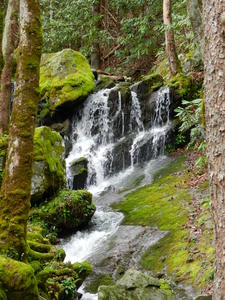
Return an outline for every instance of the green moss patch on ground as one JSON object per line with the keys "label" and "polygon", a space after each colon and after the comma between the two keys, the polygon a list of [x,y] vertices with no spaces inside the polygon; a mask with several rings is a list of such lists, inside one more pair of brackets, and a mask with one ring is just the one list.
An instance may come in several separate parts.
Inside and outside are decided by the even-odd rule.
{"label": "green moss patch on ground", "polygon": [[[130,194],[122,201],[118,204],[112,206],[125,214],[124,224],[137,225],[156,227],[162,230],[168,231],[168,234],[158,243],[146,251],[140,261],[140,265],[143,269],[152,271],[155,276],[160,273],[165,274],[177,281],[184,282],[188,284],[192,284],[196,287],[203,287],[212,279],[213,257],[213,245],[212,247],[213,231],[210,223],[210,213],[207,201],[201,198],[201,192],[208,187],[200,187],[194,190],[190,190],[189,183],[191,175],[184,163],[185,158],[181,156],[171,163],[157,174],[156,173],[154,184],[143,187]],[[195,213],[195,208],[193,200],[197,194],[199,197],[198,213]],[[202,232],[197,237],[192,233],[196,231]],[[194,222],[190,219],[194,213],[195,217]],[[209,221],[207,226],[205,222],[205,218]],[[195,231],[190,230],[194,225]]]}

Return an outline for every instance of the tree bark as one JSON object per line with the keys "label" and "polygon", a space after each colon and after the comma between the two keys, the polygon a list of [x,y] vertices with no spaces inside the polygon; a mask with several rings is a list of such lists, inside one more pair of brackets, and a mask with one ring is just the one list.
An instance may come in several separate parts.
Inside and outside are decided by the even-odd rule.
{"label": "tree bark", "polygon": [[202,17],[202,6],[199,0],[188,0],[186,1],[187,5],[187,9],[189,17],[194,35],[194,39],[196,46],[198,49],[200,53],[202,53],[203,39]]}
{"label": "tree bark", "polygon": [[[101,65],[101,54],[99,42],[95,42],[93,45],[93,50],[91,54],[91,66],[92,68],[97,70],[100,69]],[[93,17],[98,18],[101,12],[101,0],[99,0],[98,3],[92,5],[92,11]],[[102,21],[98,20],[96,26],[97,26],[97,30],[100,31],[101,29],[101,22]]]}
{"label": "tree bark", "polygon": [[211,204],[215,227],[215,268],[214,291],[213,299],[218,300],[225,299],[225,74],[225,0],[208,0],[203,2],[204,34],[204,54],[205,76],[204,82],[205,94],[206,127],[207,143],[207,153],[209,169],[210,182]]}
{"label": "tree bark", "polygon": [[3,66],[3,62],[2,47],[3,30],[4,26],[4,5],[3,0],[0,0],[0,77],[1,75]]}
{"label": "tree bark", "polygon": [[16,49],[18,42],[18,20],[19,4],[19,0],[9,0],[8,3],[7,13],[6,13],[4,29],[2,43],[2,52],[4,61],[4,65],[1,76],[1,82],[0,105],[0,136],[8,132],[9,122],[9,111],[11,91],[11,79],[13,67],[13,60],[14,50]]}
{"label": "tree bark", "polygon": [[165,27],[165,39],[167,56],[168,58],[170,71],[171,75],[175,75],[179,70],[179,64],[178,57],[176,51],[175,41],[174,36],[174,32],[172,28],[172,5],[171,0],[163,0],[163,18]]}
{"label": "tree bark", "polygon": [[5,254],[19,260],[25,260],[27,251],[26,242],[26,235],[27,223],[30,206],[30,198],[32,171],[33,153],[33,139],[39,99],[38,86],[39,88],[39,72],[42,42],[39,0],[20,0],[20,30],[19,53],[17,68],[17,81],[10,128],[9,135],[8,152],[1,191],[0,206],[0,253]]}

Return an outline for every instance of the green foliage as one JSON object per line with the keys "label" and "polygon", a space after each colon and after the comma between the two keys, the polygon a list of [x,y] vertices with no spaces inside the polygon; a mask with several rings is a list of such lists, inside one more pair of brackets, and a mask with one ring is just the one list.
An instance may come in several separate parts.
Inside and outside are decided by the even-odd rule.
{"label": "green foliage", "polygon": [[[179,130],[181,134],[185,134],[186,132],[190,131],[190,141],[188,145],[188,147],[192,148],[195,146],[199,146],[204,142],[205,138],[205,130],[202,124],[203,113],[202,109],[202,105],[203,99],[195,99],[190,101],[184,100],[182,100],[182,105],[175,109],[176,115],[179,119],[181,124],[179,128]],[[201,150],[203,150],[202,147],[201,145]]]}

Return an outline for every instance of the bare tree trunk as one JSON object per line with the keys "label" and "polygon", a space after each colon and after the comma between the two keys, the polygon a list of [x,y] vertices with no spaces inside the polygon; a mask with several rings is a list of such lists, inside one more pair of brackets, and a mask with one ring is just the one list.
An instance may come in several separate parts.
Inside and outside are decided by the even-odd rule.
{"label": "bare tree trunk", "polygon": [[179,70],[179,63],[176,51],[175,41],[174,36],[174,32],[172,28],[172,7],[171,0],[163,0],[163,18],[165,27],[165,34],[166,50],[169,63],[169,66],[171,75],[175,75]]}
{"label": "bare tree trunk", "polygon": [[201,54],[202,50],[203,42],[203,37],[202,18],[202,6],[199,0],[188,0],[186,1],[187,5],[187,9],[189,17],[194,35],[194,38],[196,46]]}
{"label": "bare tree trunk", "polygon": [[206,122],[207,140],[207,152],[209,168],[210,183],[212,207],[212,211],[214,219],[215,229],[215,268],[214,291],[213,299],[218,300],[225,299],[225,0],[209,0],[203,1],[204,33],[204,41],[205,45],[204,50],[205,80],[204,78],[205,96]]}
{"label": "bare tree trunk", "polygon": [[[100,69],[101,63],[101,59],[100,46],[98,42],[95,42],[93,46],[93,50],[91,54],[91,66],[92,68],[97,70]],[[99,0],[97,4],[93,4],[92,9],[92,13],[95,18],[100,16],[101,10],[101,0]],[[101,30],[101,21],[97,21],[97,26],[98,30]]]}
{"label": "bare tree trunk", "polygon": [[38,88],[39,86],[39,72],[42,43],[39,0],[20,0],[20,30],[19,55],[17,69],[17,83],[10,127],[7,159],[4,173],[0,199],[0,253],[6,254],[18,260],[25,260],[27,248],[26,245],[26,237],[27,223],[30,206],[30,198],[32,171],[33,153],[33,139],[37,113],[39,98]]}
{"label": "bare tree trunk", "polygon": [[11,89],[11,78],[13,67],[13,55],[18,43],[17,44],[18,38],[18,18],[19,4],[19,0],[9,0],[8,3],[7,13],[5,18],[5,22],[2,43],[2,50],[4,62],[4,65],[1,76],[1,82],[0,105],[0,136],[8,132],[9,122],[9,112]]}

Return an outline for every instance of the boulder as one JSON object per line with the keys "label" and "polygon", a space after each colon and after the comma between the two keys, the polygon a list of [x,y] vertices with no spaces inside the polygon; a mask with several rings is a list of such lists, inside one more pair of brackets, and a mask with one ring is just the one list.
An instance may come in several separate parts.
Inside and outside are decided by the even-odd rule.
{"label": "boulder", "polygon": [[72,111],[70,110],[87,97],[87,96],[94,88],[94,77],[87,59],[80,53],[71,49],[65,49],[59,52],[47,54],[43,54],[41,61],[40,76],[40,92],[43,100],[40,113],[40,118],[48,123],[53,122],[58,119],[65,120]]}
{"label": "boulder", "polygon": [[44,203],[38,208],[32,210],[30,216],[33,220],[37,219],[42,220],[47,224],[49,228],[55,228],[60,233],[70,232],[74,232],[79,229],[83,226],[86,226],[92,217],[96,209],[94,204],[92,201],[92,194],[87,191],[83,190],[78,191],[66,190],[61,190],[57,195],[57,196],[50,201]]}
{"label": "boulder", "polygon": [[38,289],[37,282],[35,277],[33,268],[29,265],[24,263],[0,256],[0,299],[5,299],[12,300],[16,299],[21,300],[39,299]]}
{"label": "boulder", "polygon": [[151,277],[143,273],[136,270],[128,270],[120,280],[118,280],[116,284],[112,286],[100,286],[98,292],[98,300],[131,300],[135,299],[150,300],[171,300],[175,299],[173,295],[171,290],[161,288],[160,280]]}
{"label": "boulder", "polygon": [[44,126],[42,127],[36,128],[34,138],[34,153],[33,174],[32,181],[31,200],[33,204],[37,204],[41,202],[55,194],[59,189],[65,185],[65,170],[64,149],[63,140],[59,133],[53,131],[48,127]]}
{"label": "boulder", "polygon": [[84,189],[86,186],[88,174],[88,167],[87,169],[88,164],[88,160],[86,158],[82,157],[72,162],[70,166],[70,173],[73,179],[73,189],[76,190]]}

